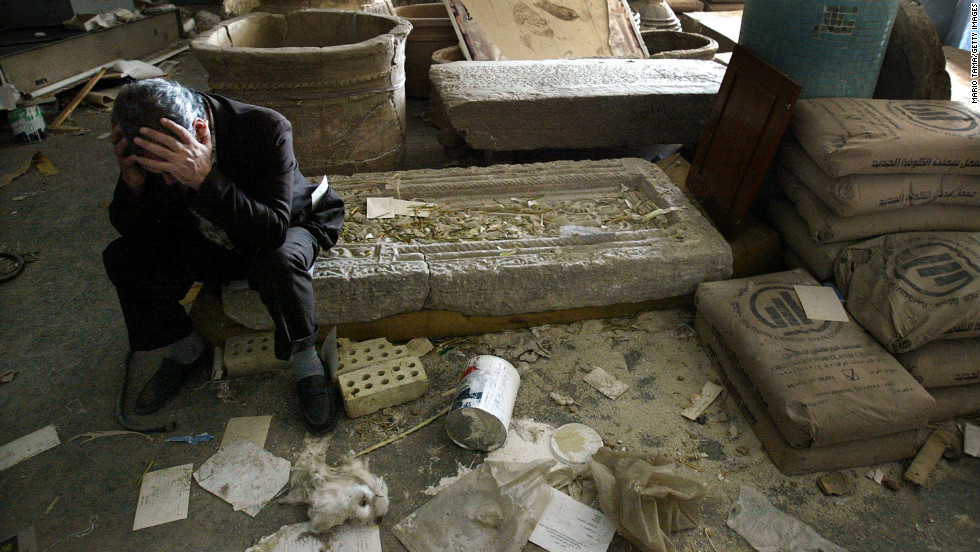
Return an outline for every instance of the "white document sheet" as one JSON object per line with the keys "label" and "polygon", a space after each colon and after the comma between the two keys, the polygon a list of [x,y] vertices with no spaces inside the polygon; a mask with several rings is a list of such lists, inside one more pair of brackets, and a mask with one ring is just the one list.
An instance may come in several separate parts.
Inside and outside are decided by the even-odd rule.
{"label": "white document sheet", "polygon": [[149,472],[144,475],[133,526],[133,531],[187,518],[193,464],[186,464],[165,469]]}
{"label": "white document sheet", "polygon": [[553,497],[529,538],[531,542],[551,552],[602,552],[606,551],[615,533],[615,528],[611,521],[601,512],[581,503],[560,491],[552,489]]}

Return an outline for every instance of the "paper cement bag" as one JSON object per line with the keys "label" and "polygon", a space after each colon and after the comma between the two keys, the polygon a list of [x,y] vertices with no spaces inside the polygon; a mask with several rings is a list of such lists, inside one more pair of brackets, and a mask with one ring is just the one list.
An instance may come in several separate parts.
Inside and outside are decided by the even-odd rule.
{"label": "paper cement bag", "polygon": [[694,528],[699,522],[699,500],[707,493],[704,485],[692,478],[682,474],[674,461],[664,457],[650,454],[616,451],[604,446],[598,450],[588,462],[598,491],[600,509],[613,523],[619,533],[644,552],[675,552],[676,548],[670,539],[672,531]]}
{"label": "paper cement bag", "polygon": [[951,386],[980,384],[980,338],[967,338],[969,339],[936,340],[907,353],[896,355],[897,359],[921,385],[927,389]]}
{"label": "paper cement bag", "polygon": [[768,220],[781,235],[786,245],[802,262],[817,279],[824,281],[832,279],[834,274],[834,264],[839,254],[846,248],[860,242],[856,241],[848,241],[828,243],[818,243],[811,236],[805,221],[801,218],[794,205],[789,201],[781,199],[775,199],[770,202],[768,212]]}
{"label": "paper cement bag", "polygon": [[729,350],[719,344],[724,340],[698,315],[695,321],[695,328],[724,385],[760,441],[775,466],[785,475],[795,475],[862,466],[906,459],[915,455],[917,448],[917,430],[912,430],[875,437],[863,440],[849,441],[821,447],[797,448],[791,446],[776,427],[761,400],[746,379],[740,375],[736,367],[738,360]]}
{"label": "paper cement bag", "polygon": [[980,411],[980,384],[960,386],[953,386],[929,389],[928,392],[934,397],[936,404],[929,418],[930,423],[941,422],[964,416],[977,415]]}
{"label": "paper cement bag", "polygon": [[812,276],[801,270],[785,272],[736,280],[702,283],[696,293],[697,312],[712,329],[724,338],[722,343],[738,361],[736,368],[758,394],[777,427],[790,444],[797,447],[823,446],[879,436],[924,427],[933,404],[932,398],[880,344],[859,325],[852,322],[834,322],[808,319],[798,298],[793,285],[818,285]]}
{"label": "paper cement bag", "polygon": [[835,265],[836,282],[846,300],[849,313],[888,349],[895,353],[908,352],[937,339],[954,339],[980,336],[980,233],[954,232],[892,234],[863,242],[842,252]]}
{"label": "paper cement bag", "polygon": [[803,147],[823,171],[832,177],[862,174],[942,173],[980,175],[980,115],[959,102],[928,100],[881,100],[850,98],[821,98],[797,101],[790,123],[790,128]]}
{"label": "paper cement bag", "polygon": [[936,231],[980,231],[980,208],[967,206],[926,204],[900,210],[845,217],[837,215],[794,175],[783,166],[777,166],[775,170],[777,183],[783,191],[795,204],[799,213],[806,222],[814,239],[822,243],[864,239],[897,232]]}
{"label": "paper cement bag", "polygon": [[928,204],[944,204],[980,207],[980,178],[974,175],[950,174],[893,174],[851,175],[838,178],[829,177],[811,158],[795,139],[786,139],[780,146],[779,161],[807,187],[838,215],[845,217],[902,209],[912,206]]}

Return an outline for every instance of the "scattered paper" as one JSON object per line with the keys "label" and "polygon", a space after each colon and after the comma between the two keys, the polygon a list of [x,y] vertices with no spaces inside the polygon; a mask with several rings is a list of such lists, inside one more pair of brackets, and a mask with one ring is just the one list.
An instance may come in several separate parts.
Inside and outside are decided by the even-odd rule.
{"label": "scattered paper", "polygon": [[264,537],[245,552],[381,552],[380,530],[377,525],[346,524],[333,528],[330,534],[322,537],[313,532],[309,522],[305,522],[281,527],[276,533]]}
{"label": "scattered paper", "polygon": [[133,527],[133,531],[187,518],[193,464],[187,464],[146,473],[143,478]]}
{"label": "scattered paper", "polygon": [[378,218],[387,219],[394,218],[395,215],[392,203],[392,198],[387,197],[375,198],[368,197],[366,201],[367,207],[367,211],[366,215],[368,219],[373,219]]}
{"label": "scattered paper", "polygon": [[696,420],[717,398],[721,393],[723,388],[710,381],[706,381],[703,386],[701,393],[697,399],[693,403],[693,404],[681,412],[682,416],[692,421]]}
{"label": "scattered paper", "polygon": [[867,478],[872,480],[881,485],[885,475],[884,471],[880,468],[875,468],[870,470],[865,474]]}
{"label": "scattered paper", "polygon": [[964,440],[963,448],[965,454],[975,457],[980,457],[980,426],[965,422],[963,430]]}
{"label": "scattered paper", "polygon": [[194,473],[194,477],[200,486],[231,504],[236,511],[243,511],[253,517],[285,486],[289,479],[290,462],[274,455],[245,439],[235,438],[226,443]]}
{"label": "scattered paper", "polygon": [[54,165],[50,158],[45,155],[41,152],[38,152],[35,157],[37,170],[42,176],[47,177],[58,175],[60,172]]}
{"label": "scattered paper", "polygon": [[117,60],[111,67],[114,71],[118,71],[122,78],[129,77],[138,80],[165,76],[164,70],[145,62],[137,60]]}
{"label": "scattered paper", "polygon": [[807,318],[814,320],[848,322],[849,318],[839,297],[833,288],[824,286],[793,285],[796,291]]}
{"label": "scattered paper", "polygon": [[15,440],[0,447],[0,471],[5,470],[20,462],[60,444],[55,425],[50,425],[32,433]]}
{"label": "scattered paper", "polygon": [[615,533],[615,528],[611,521],[601,512],[583,504],[563,493],[552,489],[552,498],[528,540],[551,552],[579,551],[584,552],[604,552],[608,547]]}
{"label": "scattered paper", "polygon": [[627,391],[629,387],[624,383],[605,371],[601,367],[597,367],[584,377],[584,381],[608,397],[614,400]]}
{"label": "scattered paper", "polygon": [[215,436],[205,432],[197,435],[193,435],[177,436],[166,438],[164,442],[183,442],[195,445],[212,441],[215,437]]}
{"label": "scattered paper", "polygon": [[424,337],[422,338],[415,338],[406,343],[405,347],[415,356],[422,357],[434,348],[430,340]]}
{"label": "scattered paper", "polygon": [[399,216],[429,217],[432,211],[436,206],[432,203],[402,200],[388,197],[370,197],[366,199],[367,209],[367,219],[373,219],[377,218],[386,219],[390,219]]}
{"label": "scattered paper", "polygon": [[238,438],[246,440],[254,444],[260,448],[264,448],[265,443],[271,422],[272,416],[269,415],[265,416],[243,417],[232,418],[228,422],[221,443],[221,448],[235,439]]}

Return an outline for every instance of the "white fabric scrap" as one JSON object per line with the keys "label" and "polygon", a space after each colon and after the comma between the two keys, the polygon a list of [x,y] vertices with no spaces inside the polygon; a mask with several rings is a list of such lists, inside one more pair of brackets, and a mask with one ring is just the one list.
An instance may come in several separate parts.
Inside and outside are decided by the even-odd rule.
{"label": "white fabric scrap", "polygon": [[225,444],[194,473],[194,477],[200,486],[231,504],[236,511],[241,510],[253,517],[288,483],[290,471],[290,462],[267,451],[244,439],[236,438]]}

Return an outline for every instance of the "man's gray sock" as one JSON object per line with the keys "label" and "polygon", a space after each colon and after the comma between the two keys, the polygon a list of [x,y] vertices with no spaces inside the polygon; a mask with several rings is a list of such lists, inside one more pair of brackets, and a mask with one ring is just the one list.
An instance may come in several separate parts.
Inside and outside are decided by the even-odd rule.
{"label": "man's gray sock", "polygon": [[317,354],[315,347],[310,348],[294,353],[290,360],[290,365],[292,369],[293,380],[298,381],[307,377],[317,375],[325,375],[324,368],[320,359]]}
{"label": "man's gray sock", "polygon": [[205,344],[200,337],[193,333],[167,347],[164,353],[163,357],[185,365],[193,363],[198,359],[205,348]]}

